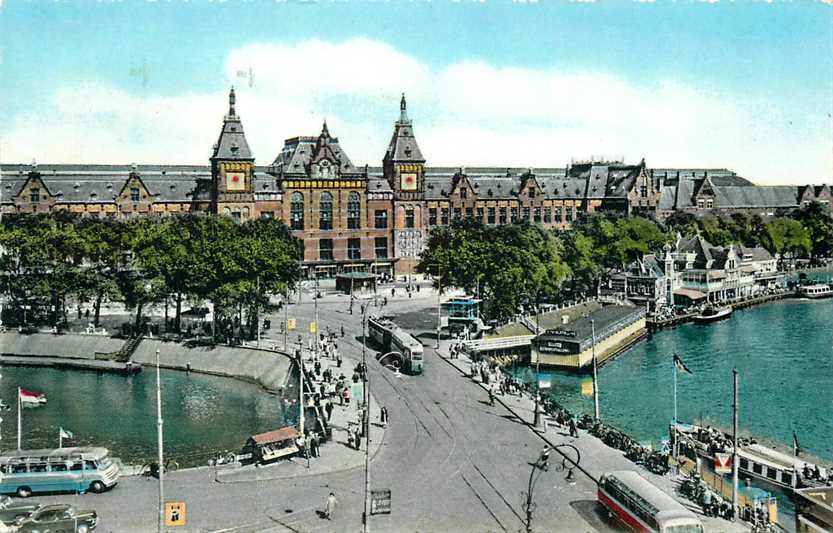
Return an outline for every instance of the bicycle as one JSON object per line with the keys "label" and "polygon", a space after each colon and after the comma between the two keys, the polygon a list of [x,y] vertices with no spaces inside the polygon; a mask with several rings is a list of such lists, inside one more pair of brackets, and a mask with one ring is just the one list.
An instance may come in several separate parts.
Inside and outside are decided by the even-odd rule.
{"label": "bicycle", "polygon": [[[158,462],[154,461],[153,462],[149,462],[142,465],[139,471],[139,475],[148,479],[152,477],[159,479],[159,466]],[[169,472],[179,470],[179,463],[170,458],[165,461],[163,472]]]}

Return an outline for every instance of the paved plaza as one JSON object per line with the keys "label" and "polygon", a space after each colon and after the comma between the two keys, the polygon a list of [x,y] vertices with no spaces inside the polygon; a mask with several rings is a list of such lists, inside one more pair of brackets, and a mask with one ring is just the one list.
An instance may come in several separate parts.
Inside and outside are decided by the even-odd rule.
{"label": "paved plaza", "polygon": [[[531,410],[527,399],[506,396],[490,407],[486,391],[466,374],[466,360],[448,361],[442,348],[438,354],[432,347],[435,341],[422,338],[426,346],[424,374],[415,376],[400,374],[380,365],[368,350],[369,381],[373,400],[371,406],[371,488],[392,490],[392,513],[371,516],[370,530],[390,532],[431,531],[520,531],[525,526],[524,497],[530,470],[546,440],[554,444],[570,442],[582,451],[582,467],[594,477],[609,469],[634,468],[621,455],[583,432],[575,441],[556,428],[543,435],[528,426]],[[347,447],[344,429],[357,415],[354,405],[337,408],[333,416],[334,440],[321,447],[321,458],[311,460],[309,469],[303,457],[262,468],[200,468],[170,473],[165,482],[165,500],[187,502],[187,531],[361,531],[364,496],[364,452]],[[596,502],[596,484],[591,477],[579,472],[571,482],[566,479],[566,470],[541,472],[534,493],[533,530],[582,532],[619,530]],[[63,501],[98,510],[101,531],[125,532],[154,530],[157,510],[157,482],[153,479],[126,476],[114,490],[100,495],[60,495],[36,498],[44,502]],[[356,303],[350,315],[348,296],[325,293],[318,303],[320,328],[346,332],[337,342],[349,373],[361,357],[361,302]],[[418,294],[390,299],[386,307],[368,312],[392,315],[436,306],[436,293],[424,287]],[[297,319],[299,332],[314,318],[314,306],[306,294],[302,303],[290,306],[289,316]],[[318,516],[330,491],[335,493],[339,503],[330,521]],[[283,336],[274,326],[261,341],[282,347]],[[379,409],[385,405],[391,417],[386,429],[379,426]],[[714,531],[740,531],[736,524],[710,523]],[[422,323],[431,324],[430,311],[424,311]],[[670,493],[673,482],[663,479],[663,485]],[[282,319],[282,314],[271,317],[274,325]]]}

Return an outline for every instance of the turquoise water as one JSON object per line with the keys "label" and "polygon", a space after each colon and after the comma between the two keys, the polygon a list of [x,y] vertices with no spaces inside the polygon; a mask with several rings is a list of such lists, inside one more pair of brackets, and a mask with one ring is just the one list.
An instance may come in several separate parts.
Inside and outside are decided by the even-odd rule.
{"label": "turquoise water", "polygon": [[[40,407],[23,409],[23,448],[57,447],[59,426],[74,433],[74,439],[64,441],[65,446],[105,446],[127,463],[140,463],[156,457],[156,386],[155,371],[147,369],[131,377],[91,371],[25,367],[3,367],[0,383],[0,398],[13,409],[3,412],[1,449],[16,448],[17,430],[16,391],[18,386],[47,395],[48,403]],[[162,370],[161,375],[165,454],[174,458],[183,466],[204,465],[213,453],[220,450],[239,450],[249,435],[282,427],[285,414],[280,397],[263,392],[259,386],[232,379],[206,375]]]}
{"label": "turquoise water", "polygon": [[[667,437],[669,421],[673,418],[672,354],[677,352],[694,374],[678,376],[678,416],[681,421],[703,421],[726,428],[732,426],[732,368],[739,370],[740,432],[779,445],[781,449],[791,451],[793,430],[807,453],[833,463],[833,299],[817,301],[788,300],[736,312],[730,319],[707,325],[688,324],[672,330],[661,331],[624,353],[599,371],[599,393],[601,418],[639,440],[657,442]],[[593,414],[593,400],[580,395],[580,384],[589,376],[560,372],[548,372],[552,382],[551,396],[568,409]]]}

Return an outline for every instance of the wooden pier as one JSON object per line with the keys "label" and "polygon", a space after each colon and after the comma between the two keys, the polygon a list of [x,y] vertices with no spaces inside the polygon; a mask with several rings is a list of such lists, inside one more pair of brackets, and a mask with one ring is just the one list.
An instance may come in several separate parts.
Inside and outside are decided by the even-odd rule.
{"label": "wooden pier", "polygon": [[[793,291],[785,290],[778,293],[755,297],[716,303],[722,307],[730,307],[734,310],[743,309],[774,301],[796,296]],[[653,318],[648,318],[647,322],[647,326],[650,332],[668,328],[672,328],[690,321],[699,313],[694,312],[676,316],[671,318],[657,320]]]}

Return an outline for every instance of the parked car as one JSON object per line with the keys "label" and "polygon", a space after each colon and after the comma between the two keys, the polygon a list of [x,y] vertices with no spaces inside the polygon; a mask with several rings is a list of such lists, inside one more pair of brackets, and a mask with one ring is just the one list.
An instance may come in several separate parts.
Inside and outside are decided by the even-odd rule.
{"label": "parked car", "polygon": [[43,506],[34,502],[14,502],[11,497],[4,495],[0,497],[0,524],[7,526],[16,525],[27,517]]}
{"label": "parked car", "polygon": [[74,533],[86,533],[94,529],[97,524],[97,513],[93,510],[76,510],[74,506],[66,504],[43,505],[27,518],[19,522],[17,531],[21,533]]}

